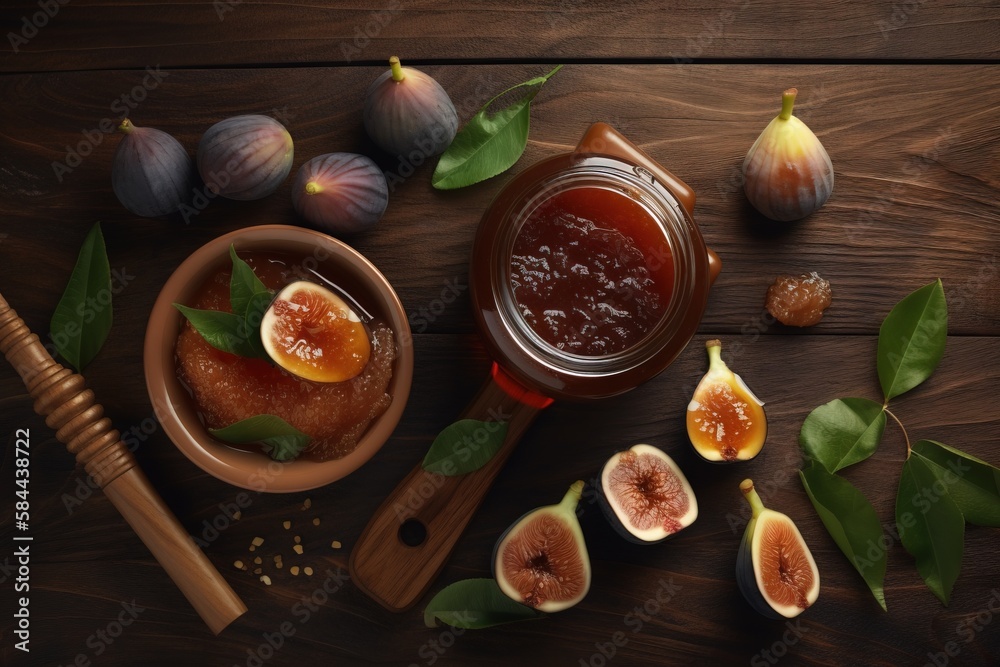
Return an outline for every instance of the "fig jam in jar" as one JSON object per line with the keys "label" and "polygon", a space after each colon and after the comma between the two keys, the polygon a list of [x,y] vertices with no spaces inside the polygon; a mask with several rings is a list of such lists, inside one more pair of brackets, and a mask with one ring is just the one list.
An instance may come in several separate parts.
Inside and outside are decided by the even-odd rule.
{"label": "fig jam in jar", "polygon": [[508,375],[527,390],[555,399],[584,400],[613,396],[629,390],[658,374],[678,356],[696,332],[707,303],[709,290],[721,266],[717,256],[708,249],[692,217],[695,196],[690,188],[606,124],[598,123],[591,127],[573,152],[548,158],[522,171],[497,196],[485,214],[475,237],[470,272],[474,313],[489,351]]}
{"label": "fig jam in jar", "polygon": [[515,240],[511,262],[512,294],[524,320],[541,339],[564,352],[587,356],[599,356],[623,351],[639,342],[665,314],[675,280],[670,246],[652,214],[641,203],[611,188],[577,187],[558,192],[527,213]]}

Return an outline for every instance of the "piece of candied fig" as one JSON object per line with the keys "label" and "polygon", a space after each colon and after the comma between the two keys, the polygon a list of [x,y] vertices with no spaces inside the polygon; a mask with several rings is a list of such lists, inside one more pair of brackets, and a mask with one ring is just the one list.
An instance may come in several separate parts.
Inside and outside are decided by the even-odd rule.
{"label": "piece of candied fig", "polygon": [[829,282],[814,271],[809,274],[803,274],[799,276],[779,275],[767,291],[765,306],[769,313],[784,325],[803,327],[810,326],[818,323],[822,318],[825,311],[832,303],[832,292]]}
{"label": "piece of candied fig", "polygon": [[576,513],[576,507],[584,487],[584,481],[576,481],[559,504],[536,509],[524,515],[508,528],[497,543],[493,556],[493,573],[501,590],[512,599],[545,612],[561,611],[578,603],[588,592],[591,580],[591,568],[584,538]]}
{"label": "piece of candied fig", "polygon": [[296,376],[316,382],[340,382],[348,380],[360,374],[371,357],[371,344],[367,330],[354,310],[341,298],[325,287],[308,281],[297,281],[288,285],[277,294],[261,319],[261,340],[265,351],[276,364]]}
{"label": "piece of candied fig", "polygon": [[297,173],[292,192],[294,209],[310,223],[335,234],[351,234],[365,231],[373,227],[385,212],[388,202],[388,189],[384,174],[369,157],[348,153],[331,153],[315,157],[303,164]]}
{"label": "piece of candied fig", "polygon": [[752,509],[752,517],[747,525],[737,558],[736,574],[738,586],[748,602],[758,613],[771,618],[794,618],[816,602],[819,596],[820,578],[815,561],[799,531],[792,520],[784,514],[765,508],[749,478],[741,483],[740,488]]}
{"label": "piece of candied fig", "polygon": [[697,387],[687,409],[686,420],[688,436],[696,452],[703,458],[711,462],[729,463],[753,459],[761,450],[767,435],[767,426],[763,404],[747,386],[739,375],[732,372],[721,358],[721,340],[708,340],[706,346],[710,362],[709,369]]}
{"label": "piece of candied fig", "polygon": [[697,502],[692,488],[681,470],[666,453],[648,444],[638,444],[625,451],[618,452],[609,459],[602,470],[598,492],[599,502],[608,521],[619,534],[629,541],[645,544],[660,542],[693,523],[698,515]]}
{"label": "piece of candied fig", "polygon": [[155,217],[167,215],[179,210],[192,196],[196,175],[194,164],[187,152],[176,138],[160,130],[134,126],[127,117],[118,125],[118,130],[124,135],[115,152],[112,169],[112,187],[119,200],[130,212],[143,217]]}

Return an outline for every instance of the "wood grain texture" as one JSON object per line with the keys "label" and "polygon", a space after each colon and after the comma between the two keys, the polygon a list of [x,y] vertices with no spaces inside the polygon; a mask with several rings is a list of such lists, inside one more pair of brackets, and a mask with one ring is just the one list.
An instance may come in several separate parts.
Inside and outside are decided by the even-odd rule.
{"label": "wood grain texture", "polygon": [[[801,618],[802,637],[780,664],[922,664],[955,641],[962,665],[994,665],[1000,660],[1000,635],[992,624],[966,642],[959,625],[988,610],[996,588],[998,530],[968,527],[962,573],[947,609],[927,590],[897,539],[888,540],[887,613],[883,613],[820,523],[797,479],[799,426],[812,408],[841,395],[878,396],[874,337],[885,314],[902,296],[939,275],[946,282],[952,335],[941,367],[927,383],[894,402],[911,438],[935,438],[998,465],[1000,417],[992,393],[1000,380],[1000,278],[997,274],[1000,213],[1000,96],[994,67],[970,65],[574,65],[565,67],[534,100],[529,149],[512,171],[571,148],[593,121],[608,121],[695,188],[697,221],[725,264],[698,336],[668,371],[629,394],[591,405],[555,404],[541,415],[503,468],[431,592],[461,578],[489,576],[489,555],[502,530],[528,509],[555,502],[573,479],[591,479],[612,451],[647,441],[674,455],[699,495],[700,518],[671,542],[646,548],[624,542],[606,525],[595,504],[584,506],[583,524],[594,566],[593,590],[578,607],[541,621],[461,634],[423,628],[420,603],[405,615],[390,614],[346,579],[348,555],[374,512],[479,388],[490,366],[472,324],[465,276],[472,237],[482,212],[511,174],[457,192],[434,192],[426,163],[395,187],[386,217],[373,232],[350,241],[388,276],[411,314],[416,350],[415,380],[403,420],[386,446],[356,474],[310,494],[257,495],[214,480],[184,458],[160,431],[147,397],[141,370],[142,336],[157,291],[180,261],[203,243],[231,229],[264,222],[295,223],[288,180],[274,196],[252,203],[213,201],[194,220],[139,220],[122,209],[110,189],[110,162],[117,140],[94,130],[147,74],[137,70],[77,71],[109,58],[131,68],[155,51],[211,66],[211,53],[274,60],[305,58],[287,38],[267,45],[256,35],[286,29],[270,13],[280,5],[241,5],[209,33],[181,2],[154,6],[156,33],[110,47],[96,21],[57,49],[38,36],[38,65],[64,71],[0,76],[0,291],[35,331],[44,332],[90,225],[101,219],[115,280],[115,325],[85,376],[164,500],[251,609],[216,639],[45,426],[13,371],[0,366],[0,478],[12,479],[14,429],[32,429],[32,609],[35,637],[30,664],[11,648],[10,550],[0,549],[2,665],[70,664],[79,653],[101,665],[246,665],[286,628],[281,649],[264,664],[426,665],[599,664],[598,651],[622,632],[613,665],[745,664],[781,640],[788,627],[756,617],[738,594],[733,568],[745,517],[738,482],[753,476],[765,502],[794,518],[817,558],[823,582],[819,603]],[[360,114],[364,89],[382,67],[172,69],[138,104],[133,120],[174,133],[191,152],[207,126],[232,114],[258,112],[280,115],[296,140],[295,168],[314,155],[342,149],[370,154],[392,173],[401,165],[364,140]],[[818,133],[834,160],[837,182],[830,204],[807,221],[784,229],[766,228],[745,202],[736,175],[746,149],[777,110],[780,90],[799,86],[799,115]],[[685,441],[683,410],[706,366],[703,342],[721,336],[725,357],[767,403],[770,433],[762,455],[743,466],[719,467],[699,462]],[[887,49],[919,48],[942,58],[983,51],[979,36],[995,33],[995,8],[926,3],[889,37]],[[812,11],[766,4],[743,45],[799,53],[877,41],[869,17],[812,24]],[[777,273],[818,270],[833,283],[834,305],[820,325],[802,333],[773,324],[760,311],[765,289]],[[544,71],[545,65],[427,66],[451,94],[464,121],[495,92]],[[409,15],[390,44],[423,48],[500,49],[483,33],[512,29],[471,8],[475,26]],[[892,424],[874,458],[845,472],[890,526],[905,443]],[[629,30],[641,47],[645,30],[694,30],[682,6],[671,25],[632,22],[626,3],[619,23],[604,21],[603,33]],[[77,5],[110,22],[120,37],[136,6],[96,4]],[[143,610],[110,645],[99,638],[132,600]],[[336,22],[298,8],[296,24],[336,35]],[[89,154],[59,181],[51,166],[80,144]],[[0,545],[10,545],[13,505],[7,492],[0,506]],[[767,22],[792,21],[803,35],[770,43]],[[563,34],[568,48],[599,29],[597,15]],[[232,566],[260,555],[273,586]],[[512,19],[546,20],[531,9],[512,8]],[[528,57],[536,43],[526,39],[506,56]],[[314,567],[313,576],[289,574],[291,565]],[[629,46],[615,36],[596,47]],[[302,537],[303,556],[293,552],[293,535]],[[173,51],[141,40],[180,43]],[[266,539],[260,550],[247,550],[257,535]],[[219,43],[201,51],[197,39]],[[537,46],[559,55],[552,41]],[[714,49],[736,44],[720,37]]]}
{"label": "wood grain texture", "polygon": [[[80,651],[94,658],[86,639],[117,617],[123,600],[146,608],[99,660],[105,665],[169,664],[239,665],[287,620],[295,633],[269,664],[293,665],[322,659],[340,664],[426,665],[441,645],[455,642],[436,660],[437,665],[579,664],[620,631],[629,639],[614,664],[743,664],[781,638],[787,626],[758,618],[742,600],[732,572],[746,514],[737,484],[746,476],[753,477],[766,503],[792,516],[810,545],[823,576],[820,600],[801,620],[802,640],[789,648],[788,664],[920,664],[951,640],[962,646],[962,665],[992,665],[1000,656],[1000,636],[986,629],[966,644],[956,625],[986,609],[997,583],[996,529],[967,527],[963,567],[950,606],[944,609],[918,578],[912,558],[892,540],[886,586],[889,613],[882,612],[821,525],[798,481],[797,429],[810,409],[838,395],[877,395],[874,336],[765,336],[757,340],[729,338],[726,344],[746,343],[732,363],[767,403],[770,433],[762,455],[745,465],[722,467],[700,462],[685,442],[683,409],[705,366],[702,336],[697,337],[673,367],[634,392],[593,405],[556,404],[545,411],[510,458],[432,591],[460,578],[488,576],[492,546],[506,526],[530,508],[555,502],[572,479],[592,480],[608,454],[637,442],[648,442],[668,451],[686,472],[699,499],[699,520],[672,541],[649,548],[626,543],[608,527],[595,504],[585,504],[582,520],[594,568],[592,591],[578,607],[543,620],[452,637],[424,628],[419,607],[403,615],[389,613],[345,580],[347,556],[371,515],[480,384],[490,365],[475,335],[421,335],[415,340],[418,369],[410,402],[395,437],[359,472],[321,490],[289,496],[246,493],[211,479],[186,460],[159,431],[144,436],[134,452],[168,502],[251,610],[214,640],[133,534],[107,529],[118,517],[100,494],[66,507],[82,477],[67,453],[48,434],[6,368],[0,372],[0,424],[32,428],[35,549],[32,603],[40,639],[36,664],[66,664]],[[999,352],[996,338],[952,337],[938,374],[896,403],[911,437],[934,437],[994,463],[1000,462],[995,436],[1000,417],[982,390],[1000,382],[998,365],[981,363]],[[844,473],[871,499],[882,521],[892,522],[895,488],[905,449],[901,433],[891,425],[875,457]],[[116,383],[118,403],[110,409],[125,434],[152,413],[126,350],[121,364],[95,362],[91,374],[93,384]],[[233,561],[261,556],[274,584],[267,588],[251,573],[234,570]],[[643,620],[635,611],[672,582],[674,598]],[[289,575],[290,565],[312,565],[313,577]],[[4,515],[0,543],[10,543],[9,515]],[[292,552],[293,535],[301,535],[304,555]],[[255,536],[266,538],[258,552],[247,552]],[[227,518],[239,504],[244,506],[238,522]],[[273,568],[274,554],[283,554],[283,569]],[[17,664],[5,643],[4,664]],[[327,579],[332,593],[316,593]],[[2,468],[10,471],[10,446]]]}
{"label": "wood grain texture", "polygon": [[[572,149],[591,122],[608,121],[696,190],[695,216],[710,247],[723,258],[723,272],[714,288],[702,327],[712,332],[788,331],[762,315],[764,292],[777,274],[818,271],[833,284],[834,304],[821,324],[803,333],[875,333],[887,310],[906,293],[941,276],[951,305],[950,331],[954,334],[1000,334],[1000,237],[995,233],[1000,220],[1000,96],[995,69],[988,66],[591,66],[565,67],[533,102],[530,146],[511,174],[545,157]],[[0,77],[0,97],[11,102],[0,110],[0,214],[5,235],[0,244],[4,256],[32,258],[30,268],[2,267],[4,292],[30,322],[43,322],[61,293],[80,242],[95,219],[104,221],[111,265],[132,277],[116,299],[116,311],[140,320],[170,272],[194,249],[225,231],[258,223],[299,223],[290,204],[291,177],[272,196],[258,202],[213,201],[187,225],[184,220],[141,220],[121,208],[110,188],[110,165],[118,137],[93,130],[112,112],[108,104],[142,80],[132,72],[102,72]],[[364,89],[381,68],[172,71],[133,114],[134,121],[173,133],[193,153],[203,131],[221,118],[248,111],[282,115],[296,142],[294,169],[316,154],[344,150],[373,155],[388,172],[409,175],[412,165],[379,153],[364,136],[360,115]],[[387,213],[375,232],[352,239],[352,244],[375,263],[397,289],[415,332],[469,332],[467,265],[475,227],[488,203],[510,177],[510,173],[460,191],[440,192],[430,188],[431,164],[423,164],[393,188]],[[747,149],[778,109],[782,88],[799,85],[798,115],[814,129],[832,157],[836,175],[834,193],[824,209],[803,222],[780,227],[766,222],[747,205],[738,170]],[[430,71],[449,89],[464,121],[496,91],[541,72],[538,66],[433,67]],[[92,147],[85,134],[101,139],[70,173],[55,174],[52,163],[65,161],[68,149]],[[66,230],[54,235],[39,229],[39,221]]]}
{"label": "wood grain texture", "polygon": [[780,0],[718,0],[708,3],[689,0],[667,3],[645,0],[604,1],[544,0],[537,2],[472,3],[455,0],[380,0],[371,3],[313,2],[245,2],[241,0],[181,0],[170,2],[75,0],[66,4],[50,20],[38,19],[37,35],[23,24],[39,11],[37,0],[17,0],[4,4],[2,26],[25,39],[5,39],[0,52],[0,71],[21,72],[54,69],[105,69],[159,64],[166,67],[381,61],[396,53],[405,60],[559,59],[563,60],[625,58],[671,63],[693,59],[997,59],[1000,55],[1000,8],[991,0],[938,0],[791,3]]}

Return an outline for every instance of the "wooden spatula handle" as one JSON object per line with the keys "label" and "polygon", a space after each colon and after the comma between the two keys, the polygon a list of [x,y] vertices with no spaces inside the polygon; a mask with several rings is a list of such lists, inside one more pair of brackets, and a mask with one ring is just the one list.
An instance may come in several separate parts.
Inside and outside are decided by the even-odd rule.
{"label": "wooden spatula handle", "polygon": [[[410,608],[428,589],[442,568],[463,531],[482,501],[499,471],[519,440],[542,408],[552,402],[521,387],[494,364],[493,374],[460,417],[490,422],[505,421],[507,425],[505,440],[500,450],[481,469],[459,476],[448,476],[427,472],[419,465],[399,484],[373,516],[351,553],[349,565],[352,580],[360,589],[391,611],[400,612]],[[406,534],[425,535],[420,543],[412,546],[403,541]]]}
{"label": "wooden spatula handle", "polygon": [[4,298],[0,295],[0,350],[22,379],[31,397],[35,399],[34,408],[56,432],[57,437],[98,484],[168,573],[212,631],[217,634],[248,609],[194,542],[165,504],[137,465],[136,459],[126,446],[81,376],[57,363]]}

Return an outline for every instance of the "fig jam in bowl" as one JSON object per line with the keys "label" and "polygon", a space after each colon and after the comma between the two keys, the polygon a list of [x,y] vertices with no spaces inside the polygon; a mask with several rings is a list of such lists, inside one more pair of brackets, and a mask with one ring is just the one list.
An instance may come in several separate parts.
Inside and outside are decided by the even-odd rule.
{"label": "fig jam in bowl", "polygon": [[[191,461],[217,478],[240,487],[266,492],[291,492],[317,488],[348,475],[369,460],[388,439],[400,419],[408,397],[413,372],[413,353],[407,316],[391,285],[367,259],[345,244],[319,232],[295,227],[272,225],[242,229],[213,240],[189,256],[168,279],[154,305],[147,329],[144,350],[146,383],[156,415],[168,436]],[[371,343],[371,356],[358,376],[342,382],[311,382],[295,376],[265,359],[242,357],[215,349],[188,323],[173,303],[200,309],[225,311],[229,309],[230,245],[268,288],[276,292],[296,281],[316,283],[336,294],[361,318]],[[274,414],[311,437],[309,443],[294,461],[271,460],[259,444],[229,444],[211,436],[209,429],[218,429],[259,414]]]}

